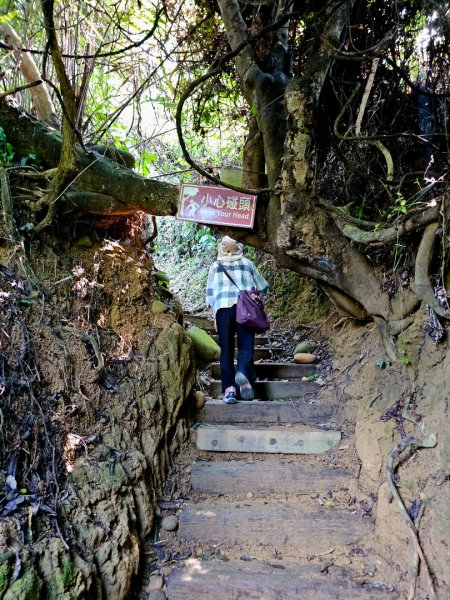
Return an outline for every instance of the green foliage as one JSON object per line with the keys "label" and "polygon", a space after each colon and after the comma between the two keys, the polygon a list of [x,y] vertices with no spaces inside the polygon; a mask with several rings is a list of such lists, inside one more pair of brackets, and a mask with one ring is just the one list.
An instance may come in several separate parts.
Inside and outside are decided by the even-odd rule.
{"label": "green foliage", "polygon": [[4,166],[9,166],[12,164],[15,153],[13,147],[7,140],[7,138],[3,128],[0,126],[0,164]]}
{"label": "green foliage", "polygon": [[400,192],[397,192],[396,197],[394,201],[394,205],[387,214],[387,218],[390,219],[394,218],[397,219],[401,216],[408,214],[408,202]]}
{"label": "green foliage", "polygon": [[404,338],[400,338],[397,342],[399,357],[399,363],[404,366],[410,365],[411,361],[408,355],[407,346],[411,343],[409,339]]}

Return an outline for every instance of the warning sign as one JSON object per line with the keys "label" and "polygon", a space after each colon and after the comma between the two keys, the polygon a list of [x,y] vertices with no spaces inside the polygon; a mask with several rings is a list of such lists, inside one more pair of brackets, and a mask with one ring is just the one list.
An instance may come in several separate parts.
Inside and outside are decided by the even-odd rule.
{"label": "warning sign", "polygon": [[180,198],[177,216],[178,220],[192,221],[200,223],[236,226],[234,227],[253,228],[256,205],[256,196],[241,193],[219,186],[184,184],[180,185]]}

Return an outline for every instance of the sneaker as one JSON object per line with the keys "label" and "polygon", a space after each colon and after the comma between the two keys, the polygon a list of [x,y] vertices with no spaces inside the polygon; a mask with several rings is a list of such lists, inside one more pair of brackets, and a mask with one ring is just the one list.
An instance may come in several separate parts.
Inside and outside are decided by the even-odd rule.
{"label": "sneaker", "polygon": [[236,404],[237,402],[236,396],[236,392],[235,388],[231,386],[226,389],[224,395],[224,402],[227,404]]}
{"label": "sneaker", "polygon": [[247,377],[241,372],[237,372],[235,378],[236,384],[238,385],[241,398],[244,400],[250,401],[254,399],[254,391]]}

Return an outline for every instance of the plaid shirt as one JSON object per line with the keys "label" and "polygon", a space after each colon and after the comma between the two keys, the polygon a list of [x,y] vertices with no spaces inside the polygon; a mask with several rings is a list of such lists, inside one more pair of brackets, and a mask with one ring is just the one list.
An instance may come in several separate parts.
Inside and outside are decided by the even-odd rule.
{"label": "plaid shirt", "polygon": [[207,305],[212,307],[214,316],[220,308],[225,308],[230,307],[237,303],[240,290],[250,290],[254,287],[259,291],[266,292],[268,288],[267,282],[260,274],[250,259],[243,257],[239,259],[231,262],[221,262],[236,284],[235,286],[221,269],[219,271],[219,261],[215,261],[211,266],[209,270],[207,282],[206,301]]}

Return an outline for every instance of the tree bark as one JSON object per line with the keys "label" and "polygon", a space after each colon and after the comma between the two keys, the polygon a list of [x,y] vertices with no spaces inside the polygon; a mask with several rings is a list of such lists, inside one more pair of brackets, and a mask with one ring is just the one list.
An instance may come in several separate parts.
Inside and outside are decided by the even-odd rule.
{"label": "tree bark", "polygon": [[[176,215],[178,200],[178,187],[164,182],[155,181],[142,177],[123,166],[96,152],[87,153],[80,147],[76,145],[77,175],[67,192],[92,192],[105,195],[103,200],[95,196],[95,213],[100,214],[126,214],[140,210],[150,214],[163,215]],[[5,100],[0,100],[0,123],[18,155],[25,156],[33,153],[44,167],[56,167],[60,159],[62,144],[62,135]],[[73,213],[89,212],[89,199],[80,195],[72,197],[72,203],[64,202],[64,212],[70,207]],[[80,199],[80,206],[75,202]]]}
{"label": "tree bark", "polygon": [[[21,51],[21,41],[19,37],[12,27],[6,22],[0,22],[0,34],[8,45],[14,48],[14,55],[16,59],[18,67],[28,84],[41,80],[41,75],[32,56],[29,52]],[[28,89],[32,98],[32,109],[38,118],[53,127],[59,127],[59,120],[45,82],[39,84]]]}

